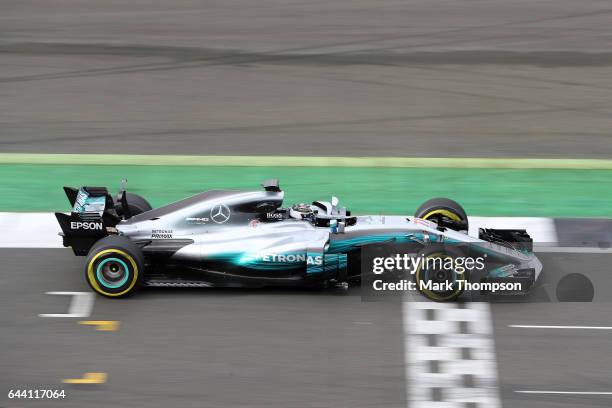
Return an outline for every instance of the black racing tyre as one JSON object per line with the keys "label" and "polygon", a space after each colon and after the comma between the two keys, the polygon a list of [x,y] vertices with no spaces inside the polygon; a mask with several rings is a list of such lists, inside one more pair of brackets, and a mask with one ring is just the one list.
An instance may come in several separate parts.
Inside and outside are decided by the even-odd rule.
{"label": "black racing tyre", "polygon": [[468,231],[468,218],[466,213],[462,206],[453,200],[446,198],[433,198],[422,204],[415,212],[415,217],[424,219],[436,222],[439,226],[447,226],[453,230],[453,222],[463,222],[465,226],[460,231]]}
{"label": "black racing tyre", "polygon": [[[137,194],[126,192],[126,197],[129,208],[132,216],[140,214],[147,211],[152,210],[152,207],[148,201],[143,197]],[[121,203],[118,198],[114,200],[118,216],[122,216],[124,212]]]}
{"label": "black racing tyre", "polygon": [[594,286],[590,279],[586,276],[579,273],[571,273],[566,275],[558,282],[556,290],[556,295],[559,302],[592,302],[595,293]]}
{"label": "black racing tyre", "polygon": [[460,249],[446,245],[431,245],[423,249],[417,256],[420,261],[414,272],[414,280],[420,293],[429,299],[438,302],[443,302],[456,300],[464,291],[465,281],[469,281],[469,277],[470,271],[461,266],[463,261],[457,259],[465,260],[465,256]]}
{"label": "black racing tyre", "polygon": [[86,260],[85,275],[87,281],[93,290],[104,296],[114,298],[126,296],[134,292],[139,286],[142,281],[144,270],[144,257],[140,248],[128,238],[116,235],[112,235],[101,239],[90,249]]}

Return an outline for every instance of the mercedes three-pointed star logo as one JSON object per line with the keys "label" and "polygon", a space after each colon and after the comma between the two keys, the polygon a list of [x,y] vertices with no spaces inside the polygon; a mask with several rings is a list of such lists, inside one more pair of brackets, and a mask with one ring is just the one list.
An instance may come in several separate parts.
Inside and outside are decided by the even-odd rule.
{"label": "mercedes three-pointed star logo", "polygon": [[227,222],[230,218],[230,214],[231,214],[230,210],[226,205],[222,204],[218,204],[213,206],[210,213],[210,217],[215,223],[220,224]]}

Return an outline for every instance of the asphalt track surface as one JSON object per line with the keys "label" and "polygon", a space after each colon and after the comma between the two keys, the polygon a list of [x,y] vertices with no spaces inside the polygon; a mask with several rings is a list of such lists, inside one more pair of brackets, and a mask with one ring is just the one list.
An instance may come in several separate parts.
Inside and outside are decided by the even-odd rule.
{"label": "asphalt track surface", "polygon": [[[295,290],[147,289],[126,300],[111,300],[97,297],[89,320],[120,320],[119,331],[102,333],[76,323],[79,319],[38,317],[38,313],[65,313],[69,303],[65,297],[44,295],[49,291],[88,291],[81,272],[83,258],[74,258],[68,249],[5,249],[0,251],[3,261],[0,288],[2,303],[0,347],[0,388],[4,394],[9,388],[65,388],[69,397],[59,401],[9,401],[3,394],[0,406],[45,406],[78,407],[112,406],[251,407],[403,407],[407,404],[402,313],[399,301],[362,302],[357,289],[345,293]],[[596,288],[595,302],[586,304],[546,302],[546,291],[533,302],[492,304],[494,335],[499,375],[499,390],[504,406],[539,407],[610,407],[610,396],[520,395],[515,390],[612,391],[610,331],[530,329],[511,328],[507,325],[551,325],[612,326],[609,310],[612,298],[606,291],[612,283],[609,255],[577,254],[542,254],[542,260],[550,275],[586,269]],[[61,384],[62,378],[78,378],[85,372],[108,372],[107,384],[86,386]]]}
{"label": "asphalt track surface", "polygon": [[163,1],[98,1],[94,3],[69,0],[58,2],[8,0],[0,4],[0,151],[10,152],[368,156],[611,158],[612,152],[610,117],[612,113],[612,54],[610,47],[612,9],[608,2],[593,0],[459,2],[447,0],[247,1],[202,2],[193,0]]}

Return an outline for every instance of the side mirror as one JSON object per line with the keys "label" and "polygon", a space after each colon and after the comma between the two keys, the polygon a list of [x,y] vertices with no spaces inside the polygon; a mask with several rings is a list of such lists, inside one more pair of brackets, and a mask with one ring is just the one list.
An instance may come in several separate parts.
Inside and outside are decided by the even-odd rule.
{"label": "side mirror", "polygon": [[344,221],[339,221],[335,219],[331,219],[329,222],[330,232],[334,234],[343,233],[345,232],[345,225],[346,225]]}
{"label": "side mirror", "polygon": [[331,201],[332,207],[337,207],[338,203],[339,205],[339,200],[336,196],[332,196]]}
{"label": "side mirror", "polygon": [[337,227],[337,233],[344,233],[345,231],[345,227],[346,223],[343,221],[339,221]]}

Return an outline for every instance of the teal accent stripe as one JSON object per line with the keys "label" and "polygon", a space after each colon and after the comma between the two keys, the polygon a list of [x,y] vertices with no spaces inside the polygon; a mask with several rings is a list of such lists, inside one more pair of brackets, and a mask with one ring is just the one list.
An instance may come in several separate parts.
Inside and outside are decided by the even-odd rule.
{"label": "teal accent stripe", "polygon": [[[392,240],[398,243],[403,243],[412,242],[413,238],[407,236],[408,232],[401,232],[399,233],[394,233],[374,235],[367,235],[335,241],[331,240],[328,253],[347,253],[352,251],[363,245],[376,243],[380,243]],[[422,234],[417,233],[411,235],[420,240],[422,239]]]}
{"label": "teal accent stripe", "polygon": [[[217,254],[207,258],[207,260],[221,262],[226,262],[231,263],[237,266],[241,266],[247,268],[259,270],[273,270],[296,269],[304,267],[306,264],[306,260],[284,261],[280,261],[276,260],[266,261],[260,258],[256,257],[257,254],[238,252],[234,253]],[[306,256],[305,252],[287,252],[285,253],[273,253],[277,256]]]}

